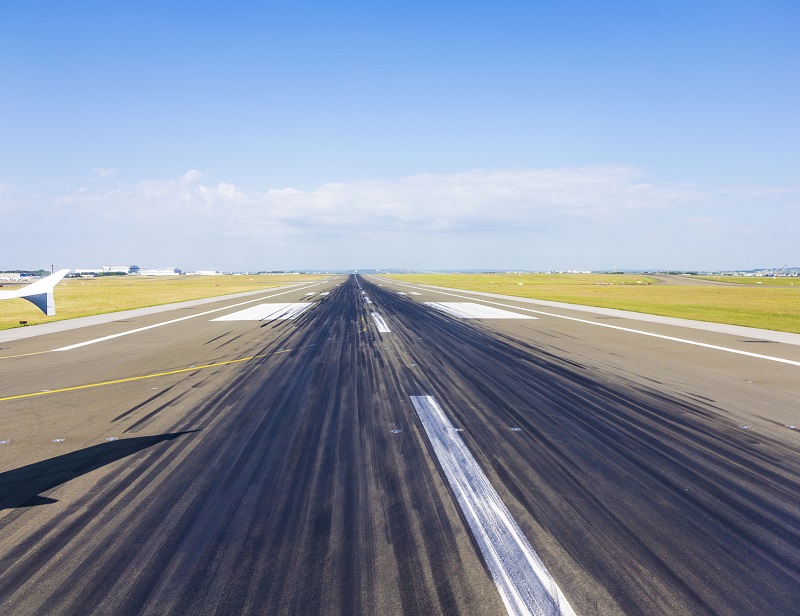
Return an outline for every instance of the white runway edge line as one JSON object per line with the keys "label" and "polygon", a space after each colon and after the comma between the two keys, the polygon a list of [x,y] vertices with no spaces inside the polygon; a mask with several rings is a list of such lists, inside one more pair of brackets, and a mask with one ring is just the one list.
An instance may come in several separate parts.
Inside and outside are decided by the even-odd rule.
{"label": "white runway edge line", "polygon": [[574,616],[574,611],[492,485],[435,399],[430,396],[412,396],[411,400],[478,545],[508,613],[513,615]]}
{"label": "white runway edge line", "polygon": [[227,306],[163,322],[95,339],[90,340],[59,348],[52,350],[55,352],[62,351],[66,351],[85,346],[132,334],[167,325],[210,314],[227,310],[256,302],[262,302],[267,299],[312,287],[320,283],[316,283],[305,287],[293,289],[272,295]]}
{"label": "white runway edge line", "polygon": [[745,351],[686,339],[603,323],[562,315],[495,302],[478,298],[454,294],[431,289],[431,291],[439,294],[482,302],[528,312],[597,326],[676,342],[755,358],[797,366],[800,366],[800,361],[792,360]]}
{"label": "white runway edge line", "polygon": [[383,318],[379,313],[375,312],[370,312],[376,324],[378,331],[382,333],[390,333],[390,329]]}

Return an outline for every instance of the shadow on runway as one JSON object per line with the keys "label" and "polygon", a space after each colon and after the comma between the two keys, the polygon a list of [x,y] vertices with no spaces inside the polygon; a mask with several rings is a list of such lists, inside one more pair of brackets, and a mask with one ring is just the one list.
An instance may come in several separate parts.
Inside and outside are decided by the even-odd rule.
{"label": "shadow on runway", "polygon": [[122,439],[103,443],[6,472],[0,473],[0,510],[23,507],[30,507],[58,502],[46,497],[39,496],[40,493],[56,487],[73,479],[150,447],[161,442],[168,441],[196,430],[159,435]]}

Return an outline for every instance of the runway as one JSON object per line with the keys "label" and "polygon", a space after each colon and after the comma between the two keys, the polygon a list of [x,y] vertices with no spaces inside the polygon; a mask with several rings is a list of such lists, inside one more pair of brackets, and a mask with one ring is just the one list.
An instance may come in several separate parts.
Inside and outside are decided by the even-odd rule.
{"label": "runway", "polygon": [[341,278],[0,343],[0,614],[559,614],[792,614],[800,591],[800,345],[552,307],[404,284],[367,276]]}

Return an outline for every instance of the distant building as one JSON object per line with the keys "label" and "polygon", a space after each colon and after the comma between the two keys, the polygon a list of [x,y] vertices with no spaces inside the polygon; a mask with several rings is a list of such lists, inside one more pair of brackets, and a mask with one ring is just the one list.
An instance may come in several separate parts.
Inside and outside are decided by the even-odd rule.
{"label": "distant building", "polygon": [[180,269],[174,268],[156,268],[150,269],[140,268],[138,272],[139,276],[171,276],[178,275],[182,273]]}

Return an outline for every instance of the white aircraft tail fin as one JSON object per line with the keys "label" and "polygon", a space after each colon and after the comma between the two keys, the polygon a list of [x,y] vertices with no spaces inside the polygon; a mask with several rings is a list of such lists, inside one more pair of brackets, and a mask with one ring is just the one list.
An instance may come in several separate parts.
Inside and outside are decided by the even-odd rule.
{"label": "white aircraft tail fin", "polygon": [[53,316],[56,314],[55,307],[53,289],[70,270],[68,269],[62,269],[55,273],[20,289],[12,291],[0,291],[0,300],[18,298],[25,299],[35,305],[48,316]]}

